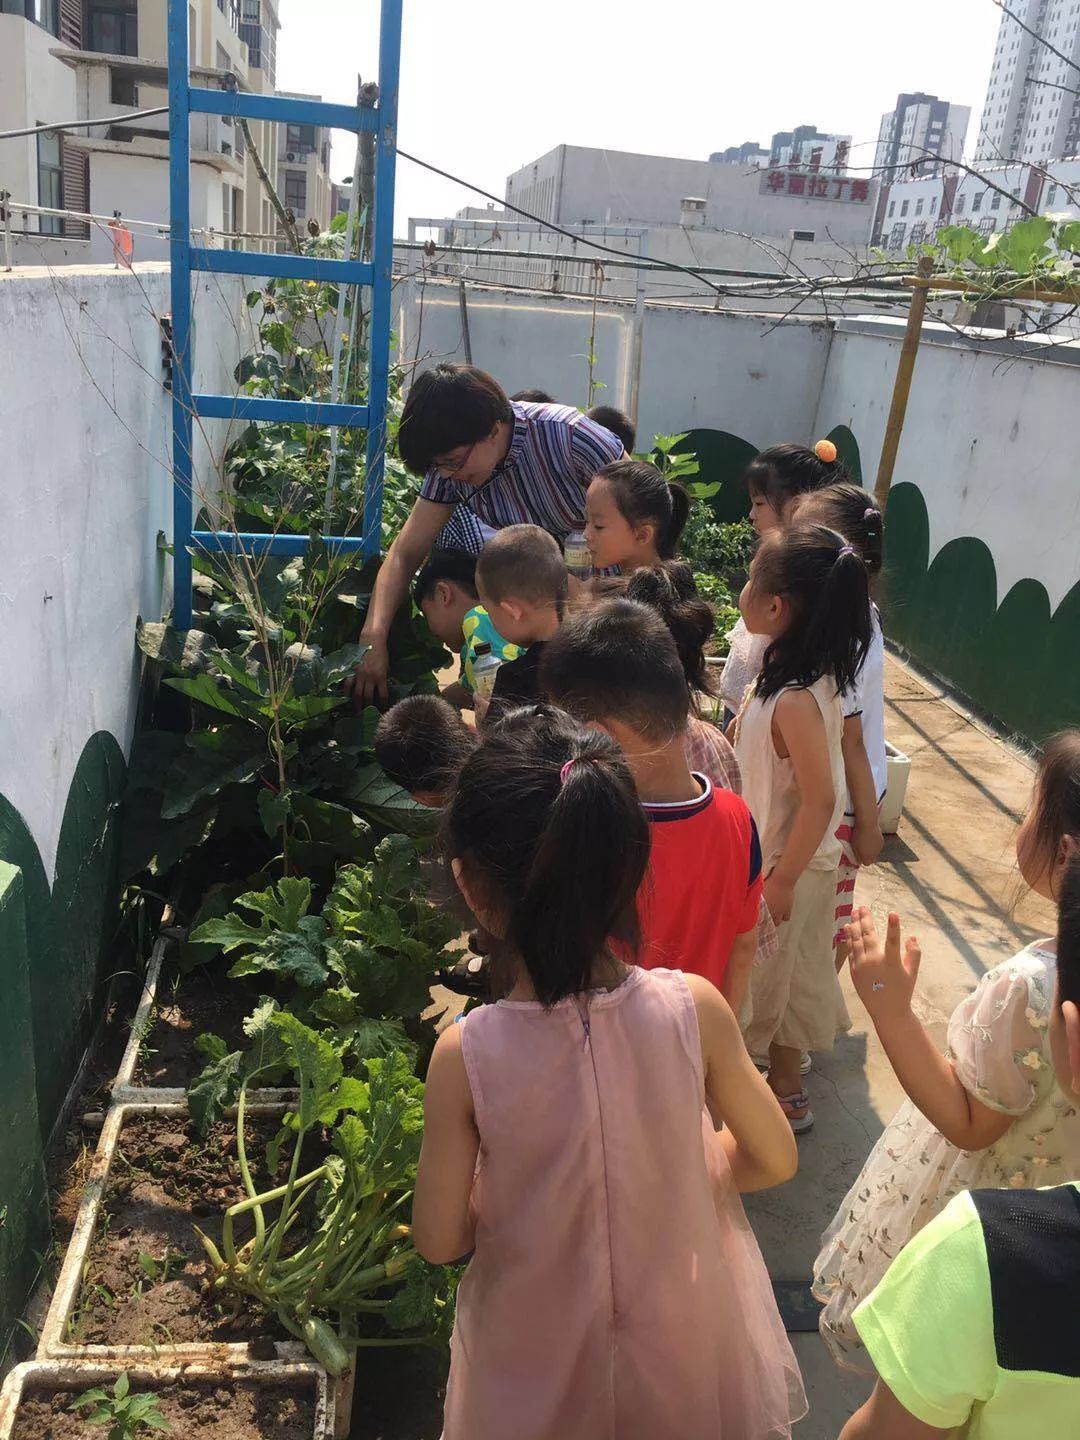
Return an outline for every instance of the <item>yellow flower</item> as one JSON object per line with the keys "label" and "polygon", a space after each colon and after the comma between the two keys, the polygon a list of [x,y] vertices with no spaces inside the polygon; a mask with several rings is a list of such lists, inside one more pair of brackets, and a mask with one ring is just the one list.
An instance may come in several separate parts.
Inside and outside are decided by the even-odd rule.
{"label": "yellow flower", "polygon": [[318,282],[312,281],[306,282],[308,290],[314,290],[318,288]]}
{"label": "yellow flower", "polygon": [[1027,1007],[1025,1011],[1025,1018],[1030,1027],[1037,1029],[1041,1029],[1046,1027],[1047,1021],[1045,1016],[1037,1012],[1031,1007]]}
{"label": "yellow flower", "polygon": [[1012,1188],[1024,1188],[1026,1184],[1026,1176],[1024,1172],[1018,1170],[1009,1177],[1009,1186]]}
{"label": "yellow flower", "polygon": [[1044,1064],[1041,1053],[1037,1050],[1031,1048],[1022,1058],[1021,1063],[1026,1067],[1033,1070],[1041,1069]]}

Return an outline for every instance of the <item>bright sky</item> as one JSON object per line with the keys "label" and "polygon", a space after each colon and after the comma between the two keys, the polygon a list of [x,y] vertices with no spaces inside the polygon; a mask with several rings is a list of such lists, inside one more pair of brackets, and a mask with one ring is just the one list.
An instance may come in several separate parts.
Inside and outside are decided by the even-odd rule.
{"label": "bright sky", "polygon": [[[405,0],[398,140],[402,148],[502,196],[507,174],[562,142],[705,160],[710,152],[752,139],[767,145],[773,132],[804,124],[854,136],[853,166],[871,165],[881,115],[893,106],[897,92],[922,90],[973,108],[967,143],[974,137],[1001,13],[991,0],[911,0],[897,10],[871,0],[663,0],[659,3],[574,0]],[[341,101],[354,99],[358,70],[365,80],[377,77],[378,0],[280,0],[278,86]],[[450,216],[463,205],[486,202],[402,159],[397,174],[396,233],[403,233],[407,216]],[[334,136],[333,177],[351,174],[354,145],[342,134]]]}

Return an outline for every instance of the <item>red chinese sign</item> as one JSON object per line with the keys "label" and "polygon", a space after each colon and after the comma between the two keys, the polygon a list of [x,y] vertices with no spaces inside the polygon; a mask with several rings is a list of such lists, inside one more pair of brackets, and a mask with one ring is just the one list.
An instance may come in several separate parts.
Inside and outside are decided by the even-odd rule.
{"label": "red chinese sign", "polygon": [[763,172],[760,187],[762,193],[795,196],[803,198],[862,204],[868,204],[870,199],[870,182],[866,179],[854,179],[846,176],[793,170],[784,168],[776,168]]}

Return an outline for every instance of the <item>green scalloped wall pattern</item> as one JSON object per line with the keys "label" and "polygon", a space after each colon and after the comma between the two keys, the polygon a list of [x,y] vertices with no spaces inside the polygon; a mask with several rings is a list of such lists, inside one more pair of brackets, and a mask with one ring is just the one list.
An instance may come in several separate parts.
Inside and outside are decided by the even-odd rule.
{"label": "green scalloped wall pattern", "polygon": [[1036,744],[1058,729],[1080,724],[1080,582],[1069,591],[1053,614],[1045,586],[1031,578],[1018,581],[998,604],[996,571],[992,554],[983,542],[970,536],[949,541],[929,562],[929,521],[925,501],[917,485],[905,482],[892,487],[886,518],[885,620],[887,635],[1005,725]]}
{"label": "green scalloped wall pattern", "polygon": [[118,821],[126,774],[124,755],[111,733],[97,732],[86,742],[71,780],[57,847],[55,875],[52,891],[36,844],[19,812],[0,794],[0,979],[4,996],[0,1012],[0,1080],[9,1103],[3,1107],[0,1179],[0,1343],[21,1309],[49,1226],[44,1184],[38,1185],[45,1143],[58,1116],[97,1017],[107,945],[114,914]]}

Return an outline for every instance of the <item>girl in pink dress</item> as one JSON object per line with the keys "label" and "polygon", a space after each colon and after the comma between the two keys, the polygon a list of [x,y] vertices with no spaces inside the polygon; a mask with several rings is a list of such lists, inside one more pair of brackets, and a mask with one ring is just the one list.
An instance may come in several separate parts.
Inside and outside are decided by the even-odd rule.
{"label": "girl in pink dress", "polygon": [[508,980],[507,998],[474,1011],[441,1034],[428,1071],[424,1143],[414,1201],[413,1232],[418,1250],[436,1264],[472,1254],[459,1290],[444,1421],[444,1440],[763,1440],[785,1434],[806,1409],[800,1380],[738,1192],[779,1184],[796,1170],[795,1145],[782,1111],[745,1053],[735,1019],[717,990],[699,976],[624,966],[607,949],[608,937],[633,941],[636,895],[648,861],[648,831],[626,763],[612,740],[540,705],[508,716],[466,762],[446,816],[446,838],[455,876],[472,909],[498,941]]}

